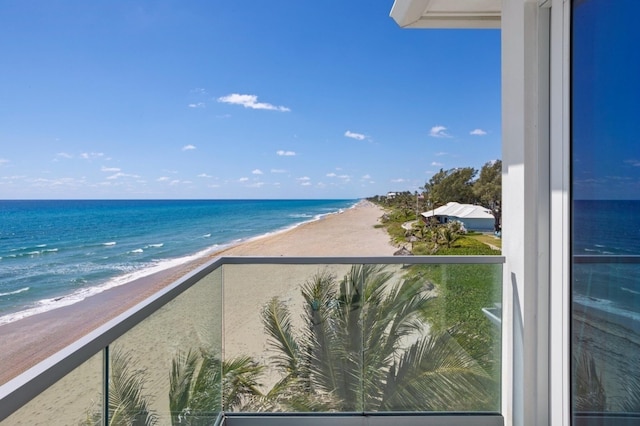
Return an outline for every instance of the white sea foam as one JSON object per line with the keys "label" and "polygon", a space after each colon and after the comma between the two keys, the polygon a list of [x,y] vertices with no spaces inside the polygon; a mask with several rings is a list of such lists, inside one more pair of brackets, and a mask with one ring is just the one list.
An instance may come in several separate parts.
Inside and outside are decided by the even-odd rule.
{"label": "white sea foam", "polygon": [[207,238],[211,237],[211,233],[206,233],[208,234],[205,234],[201,237],[203,238]]}
{"label": "white sea foam", "polygon": [[141,269],[118,276],[98,285],[77,290],[70,294],[62,296],[40,300],[34,303],[31,307],[21,311],[0,317],[0,325],[13,322],[31,316],[48,311],[77,303],[89,297],[103,292],[109,289],[129,283],[137,279],[177,266],[199,259],[221,249],[220,245],[214,245],[198,252],[194,254],[177,258],[159,261]]}
{"label": "white sea foam", "polygon": [[13,295],[29,291],[30,288],[29,287],[25,287],[14,291],[2,293],[0,293],[0,297],[4,296]]}
{"label": "white sea foam", "polygon": [[145,251],[142,249],[136,249],[134,250],[133,250],[129,253],[142,253]]}
{"label": "white sea foam", "polygon": [[621,287],[621,290],[627,292],[637,295],[640,295],[640,292],[638,291],[633,290],[623,287]]}
{"label": "white sea foam", "polygon": [[117,244],[116,242],[107,242],[102,244],[104,246],[113,246]]}
{"label": "white sea foam", "polygon": [[164,243],[160,243],[156,244],[150,244],[146,247],[151,248],[156,248],[163,247],[164,245]]}
{"label": "white sea foam", "polygon": [[39,244],[41,245],[36,245],[36,247],[41,248],[45,247],[48,245],[46,244]]}
{"label": "white sea foam", "polygon": [[620,308],[613,302],[609,300],[591,297],[576,295],[573,299],[575,303],[610,314],[640,322],[640,315],[639,313]]}

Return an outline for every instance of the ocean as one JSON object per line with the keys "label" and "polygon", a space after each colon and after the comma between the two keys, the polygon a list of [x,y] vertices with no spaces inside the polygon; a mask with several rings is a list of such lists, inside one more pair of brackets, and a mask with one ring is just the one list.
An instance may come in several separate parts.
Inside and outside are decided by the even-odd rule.
{"label": "ocean", "polygon": [[593,309],[608,315],[618,323],[626,323],[630,328],[640,329],[640,263],[617,263],[615,257],[640,255],[640,200],[575,200],[573,211],[573,254],[596,256],[601,255],[614,256],[610,263],[574,263],[572,270],[572,286],[574,309],[584,310]]}
{"label": "ocean", "polygon": [[0,201],[0,324],[11,322],[24,317],[77,302],[89,296],[148,274],[187,262],[249,239],[285,230],[352,207],[358,200],[45,200],[23,201]]}

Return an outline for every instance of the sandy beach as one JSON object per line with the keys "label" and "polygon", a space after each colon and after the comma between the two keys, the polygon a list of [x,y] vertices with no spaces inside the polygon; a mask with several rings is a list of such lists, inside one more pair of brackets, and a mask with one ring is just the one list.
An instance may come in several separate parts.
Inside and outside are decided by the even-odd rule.
{"label": "sandy beach", "polygon": [[[221,256],[389,256],[396,250],[384,229],[374,228],[383,212],[378,206],[362,201],[356,207],[289,230],[242,243],[195,262],[160,272],[111,289],[78,303],[0,326],[0,340],[3,344],[0,353],[0,383],[4,383],[114,317],[213,258]],[[301,309],[300,284],[323,265],[292,265],[284,266],[226,265],[223,270],[207,278],[121,338],[113,345],[132,357],[149,378],[149,388],[167,389],[171,361],[178,353],[197,348],[219,353],[224,334],[225,358],[248,354],[262,362],[268,362],[264,354],[266,343],[259,314],[265,303],[273,297],[278,297],[289,305],[293,313]],[[65,378],[42,396],[43,401],[35,401],[28,424],[48,424],[53,411],[62,411],[71,397],[78,406],[95,407],[99,398],[99,383],[101,371],[101,358],[98,354],[86,367],[88,372],[78,374],[82,378]],[[211,304],[223,297],[225,302],[224,321],[221,312],[213,311]],[[168,402],[157,396],[154,403],[164,413],[168,408]],[[86,384],[69,396],[69,389],[77,388],[78,379]],[[9,419],[11,424],[22,424],[17,413]],[[331,271],[339,274],[349,266],[339,266]],[[157,365],[161,371],[151,371]],[[223,323],[224,333],[219,332]]]}

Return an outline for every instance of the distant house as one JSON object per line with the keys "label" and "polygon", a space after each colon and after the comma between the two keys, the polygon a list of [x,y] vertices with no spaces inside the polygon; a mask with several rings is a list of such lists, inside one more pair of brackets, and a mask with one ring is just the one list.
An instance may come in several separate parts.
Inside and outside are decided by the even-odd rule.
{"label": "distant house", "polygon": [[397,193],[393,192],[388,192],[386,196],[387,199],[392,199],[396,197]]}
{"label": "distant house", "polygon": [[445,205],[422,213],[423,220],[426,222],[429,218],[434,217],[439,223],[444,224],[454,220],[462,222],[467,230],[482,231],[493,231],[495,219],[490,210],[481,206],[466,204],[462,204],[455,202],[450,202]]}

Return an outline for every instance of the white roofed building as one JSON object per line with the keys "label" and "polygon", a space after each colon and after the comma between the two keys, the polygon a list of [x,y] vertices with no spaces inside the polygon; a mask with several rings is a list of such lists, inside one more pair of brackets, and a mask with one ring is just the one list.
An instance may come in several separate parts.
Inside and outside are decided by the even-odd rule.
{"label": "white roofed building", "polygon": [[482,231],[493,231],[495,220],[490,210],[482,206],[466,204],[462,204],[455,202],[450,202],[445,205],[439,207],[435,209],[424,212],[421,214],[425,221],[434,216],[442,225],[451,221],[460,221],[467,230]]}

